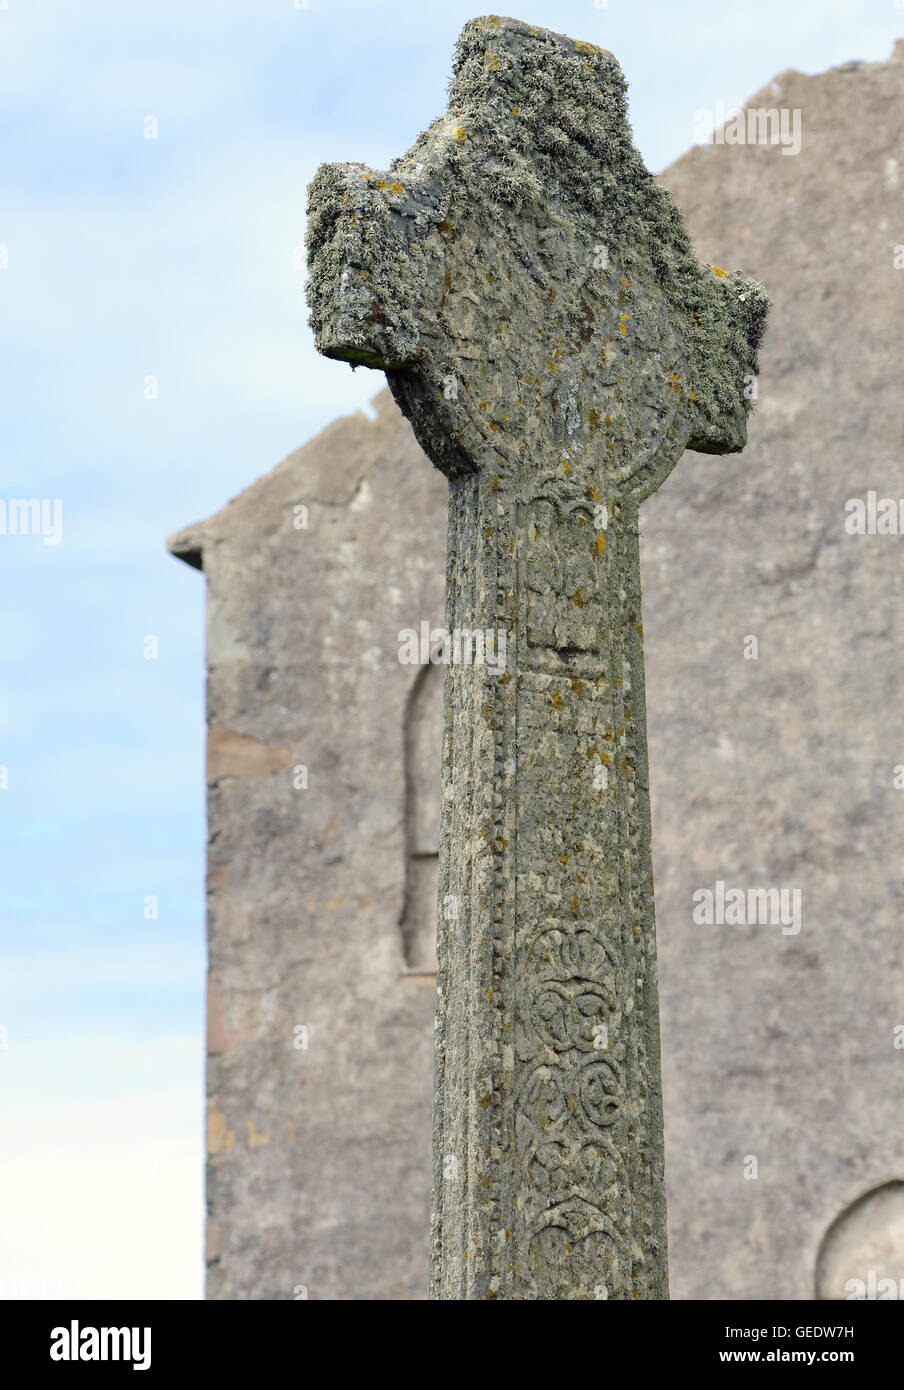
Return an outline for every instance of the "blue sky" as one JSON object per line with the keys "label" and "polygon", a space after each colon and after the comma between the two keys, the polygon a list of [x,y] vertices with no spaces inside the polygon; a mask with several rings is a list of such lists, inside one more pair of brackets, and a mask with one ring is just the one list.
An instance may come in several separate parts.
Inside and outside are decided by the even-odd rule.
{"label": "blue sky", "polygon": [[[304,236],[305,187],[320,161],[358,159],[383,168],[442,110],[454,38],[475,5],[307,0],[158,0],[143,6],[107,0],[0,0],[0,240],[8,261],[0,276],[0,497],[61,498],[64,524],[59,546],[32,535],[0,535],[0,762],[9,780],[0,800],[0,1232],[0,1296],[195,1297],[201,1296],[203,976],[204,972],[203,579],[165,554],[164,535],[212,512],[337,415],[362,406],[381,385],[380,376],[318,359],[312,348],[296,251]],[[692,144],[696,108],[738,104],[789,66],[813,73],[848,59],[885,60],[904,29],[904,11],[891,0],[691,3],[651,0],[542,4],[520,2],[514,14],[612,49],[627,73],[636,143],[657,171]],[[147,895],[158,897],[158,918],[144,917]],[[144,659],[145,637],[157,638],[157,659]],[[157,139],[145,139],[146,117],[156,117]],[[146,378],[156,377],[157,398],[146,399]]]}

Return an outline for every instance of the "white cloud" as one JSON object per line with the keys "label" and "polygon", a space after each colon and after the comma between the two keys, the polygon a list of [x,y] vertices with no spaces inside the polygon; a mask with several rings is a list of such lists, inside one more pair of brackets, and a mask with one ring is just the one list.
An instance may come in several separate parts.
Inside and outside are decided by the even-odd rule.
{"label": "white cloud", "polygon": [[[0,1150],[0,1298],[47,1297],[97,1299],[197,1299],[202,1292],[202,1093],[197,1041],[193,1038],[136,1040],[114,1035],[86,1040],[61,1037],[38,1048],[0,1050],[0,1070],[4,1084],[4,1141]],[[110,1088],[111,1071],[119,1082]]]}

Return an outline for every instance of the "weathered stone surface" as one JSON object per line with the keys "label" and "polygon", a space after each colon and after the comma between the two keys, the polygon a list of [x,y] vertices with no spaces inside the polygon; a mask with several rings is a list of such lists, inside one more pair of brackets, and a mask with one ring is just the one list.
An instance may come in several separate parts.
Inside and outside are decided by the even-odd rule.
{"label": "weathered stone surface", "polygon": [[429,467],[387,393],[382,393],[375,422],[359,414],[335,424],[207,521],[170,539],[170,548],[206,575],[209,745],[209,981],[208,1002],[209,1298],[293,1299],[304,1285],[310,1299],[409,1299],[425,1296],[427,1264],[433,976],[411,973],[432,966],[433,904],[406,903],[407,859],[435,867],[439,762],[439,668],[400,665],[398,632],[423,620],[437,627],[442,620],[444,479]]}
{"label": "weathered stone surface", "polygon": [[817,1296],[822,1299],[841,1300],[900,1300],[904,1295],[904,1182],[895,1181],[865,1195],[839,1216],[830,1228],[820,1250],[817,1268]]}
{"label": "weathered stone surface", "polygon": [[740,274],[698,264],[675,204],[653,181],[631,142],[621,70],[607,51],[512,20],[489,17],[468,23],[459,40],[448,110],[385,175],[357,165],[324,166],[311,185],[309,211],[310,302],[318,346],[326,355],[383,369],[426,454],[450,478],[446,627],[506,638],[508,664],[454,663],[446,667],[434,1117],[433,1295],[445,1299],[666,1298],[667,1292],[662,1120],[637,525],[638,504],[666,478],[686,447],[724,454],[741,448],[767,303],[763,288]]}
{"label": "weathered stone surface", "polygon": [[[894,245],[904,243],[901,131],[904,124],[904,63],[899,55],[886,64],[850,64],[815,77],[787,71],[749,101],[750,108],[783,106],[801,111],[802,151],[792,158],[773,145],[700,147],[665,174],[702,255],[724,265],[740,263],[767,284],[774,304],[762,357],[755,431],[741,460],[686,459],[641,515],[644,590],[673,1296],[689,1298],[813,1298],[818,1245],[834,1217],[867,1191],[904,1175],[900,1135],[904,1053],[894,1048],[894,1026],[904,1023],[901,855],[904,793],[894,788],[894,766],[904,763],[904,711],[900,694],[904,579],[899,536],[845,534],[845,501],[877,488],[879,496],[903,497],[900,370],[904,354],[904,270],[894,269]],[[695,926],[691,894],[718,881],[802,889],[803,925],[797,937],[771,927]],[[758,636],[758,660],[742,659],[747,635]],[[758,1178],[744,1179],[744,1156],[758,1157]]]}

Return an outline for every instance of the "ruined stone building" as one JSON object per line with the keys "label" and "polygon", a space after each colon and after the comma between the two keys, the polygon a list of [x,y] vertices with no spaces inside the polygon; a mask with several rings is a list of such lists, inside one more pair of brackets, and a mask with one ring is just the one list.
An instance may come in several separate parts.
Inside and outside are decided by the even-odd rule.
{"label": "ruined stone building", "polygon": [[[842,1298],[849,1277],[904,1277],[903,1147],[904,1041],[902,604],[904,576],[899,534],[855,534],[845,526],[850,499],[902,496],[900,374],[904,345],[904,49],[885,64],[847,64],[816,77],[786,71],[748,104],[800,112],[801,152],[762,142],[698,146],[664,172],[704,261],[754,274],[774,299],[748,449],[728,458],[689,454],[640,514],[673,1298]],[[361,413],[338,421],[213,516],[172,536],[169,549],[207,577],[208,743],[209,1298],[419,1299],[426,1290],[436,867],[442,665],[400,663],[399,632],[442,625],[446,481],[430,469],[386,389],[371,420]],[[800,890],[800,927],[697,924],[694,894],[719,885]]]}

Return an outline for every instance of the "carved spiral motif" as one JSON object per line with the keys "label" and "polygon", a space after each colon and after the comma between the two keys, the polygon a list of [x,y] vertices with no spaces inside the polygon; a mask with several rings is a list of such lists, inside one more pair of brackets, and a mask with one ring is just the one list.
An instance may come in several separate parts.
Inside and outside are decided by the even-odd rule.
{"label": "carved spiral motif", "polygon": [[574,1244],[595,1235],[619,1250],[624,1241],[619,1214],[609,1210],[604,1195],[618,1189],[623,1157],[612,1131],[625,1112],[625,1080],[622,1065],[609,1049],[617,1043],[620,1018],[617,959],[600,926],[581,922],[547,925],[536,933],[526,951],[523,969],[524,1007],[519,1052],[524,1068],[516,1092],[516,1140],[524,1171],[526,1233],[529,1241],[547,1239],[555,1229]]}

